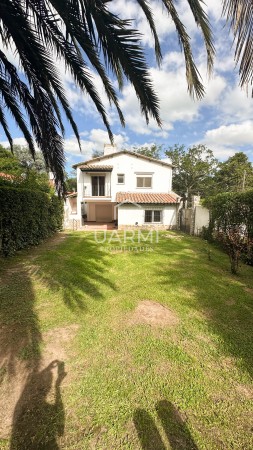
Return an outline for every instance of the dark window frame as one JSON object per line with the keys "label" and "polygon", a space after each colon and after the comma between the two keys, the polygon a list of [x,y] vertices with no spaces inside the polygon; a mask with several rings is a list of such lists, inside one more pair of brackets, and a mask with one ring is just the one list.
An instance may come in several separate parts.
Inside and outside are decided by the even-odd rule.
{"label": "dark window frame", "polygon": [[[122,184],[120,185],[125,184],[125,174],[121,173],[118,173],[117,176],[117,184]],[[123,182],[119,182],[119,177],[123,177]]]}
{"label": "dark window frame", "polygon": [[[147,209],[149,210],[144,210],[144,223],[162,223],[162,210],[155,210]],[[159,213],[159,220],[155,220],[155,217],[156,213]],[[151,219],[152,220],[146,220],[147,218],[148,215]]]}

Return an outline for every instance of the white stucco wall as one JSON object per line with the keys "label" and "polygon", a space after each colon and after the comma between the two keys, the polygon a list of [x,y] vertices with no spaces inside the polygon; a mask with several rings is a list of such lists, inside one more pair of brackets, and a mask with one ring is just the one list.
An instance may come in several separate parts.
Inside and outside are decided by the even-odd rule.
{"label": "white stucco wall", "polygon": [[207,227],[209,224],[210,215],[209,214],[209,210],[199,205],[200,206],[196,206],[195,211],[194,230],[194,234],[199,234],[204,226]]}
{"label": "white stucco wall", "polygon": [[[158,193],[167,193],[172,191],[172,167],[168,165],[163,165],[127,154],[115,154],[115,156],[92,162],[92,165],[108,165],[113,166],[113,171],[104,173],[105,177],[105,199],[92,197],[92,201],[107,201],[115,202],[117,192]],[[81,222],[82,211],[81,202],[91,196],[91,175],[96,175],[96,173],[86,173],[77,168],[77,217]],[[136,188],[136,181],[137,175],[152,175],[152,188]],[[124,184],[117,184],[117,174],[125,174],[125,180]],[[165,210],[165,222],[170,223],[170,213]],[[128,211],[128,220],[134,222],[142,220],[136,217],[137,212],[131,220]],[[89,214],[88,220],[95,220],[91,207],[91,214]],[[126,219],[123,214],[124,222]]]}
{"label": "white stucco wall", "polygon": [[[109,157],[100,161],[92,162],[92,165],[108,165],[113,166],[112,172],[105,174],[106,180],[106,194],[112,196],[112,201],[115,201],[116,192],[162,192],[166,193],[171,191],[172,187],[172,170],[171,166],[158,164],[154,162],[149,161],[127,154],[117,154],[113,157]],[[78,193],[81,196],[86,193],[91,192],[89,188],[91,181],[91,174],[82,172],[78,167],[77,170],[77,179]],[[139,174],[152,175],[152,188],[136,188],[136,178]],[[125,174],[125,184],[117,184],[117,174]],[[111,193],[110,190],[110,183],[111,185]]]}
{"label": "white stucco wall", "polygon": [[64,222],[63,227],[67,229],[69,228],[71,229],[77,226],[78,228],[80,225],[79,218],[77,212],[76,206],[76,202],[77,198],[75,197],[68,197],[65,199],[64,206]]}
{"label": "white stucco wall", "polygon": [[138,226],[151,225],[159,225],[158,223],[146,224],[144,220],[145,218],[145,210],[149,209],[150,210],[162,210],[162,220],[161,224],[170,227],[176,227],[177,223],[177,205],[161,205],[163,206],[155,205],[148,205],[143,205],[139,208],[133,205],[123,205],[118,207],[118,226],[125,226],[123,225],[135,226],[136,222],[138,222]]}

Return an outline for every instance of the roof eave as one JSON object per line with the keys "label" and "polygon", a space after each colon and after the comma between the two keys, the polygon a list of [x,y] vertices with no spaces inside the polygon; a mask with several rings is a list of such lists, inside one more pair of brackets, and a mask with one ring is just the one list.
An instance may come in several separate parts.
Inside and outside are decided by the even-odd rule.
{"label": "roof eave", "polygon": [[104,155],[100,157],[94,158],[87,161],[75,164],[72,166],[75,170],[76,169],[80,166],[86,164],[99,161],[110,158],[110,157],[114,157],[121,154],[128,154],[132,156],[152,162],[157,163],[157,164],[172,168],[174,167],[173,165],[165,162],[164,161],[149,157],[133,152],[127,150],[123,150],[118,152],[117,152],[106,155]]}

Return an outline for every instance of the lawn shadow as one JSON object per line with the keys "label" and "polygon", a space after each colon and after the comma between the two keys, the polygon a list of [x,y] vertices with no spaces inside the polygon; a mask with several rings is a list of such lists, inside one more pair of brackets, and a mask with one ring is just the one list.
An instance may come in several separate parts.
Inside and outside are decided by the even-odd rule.
{"label": "lawn shadow", "polygon": [[[199,450],[196,445],[186,424],[183,420],[176,407],[171,402],[164,400],[157,403],[156,408],[157,415],[163,429],[171,450]],[[133,420],[138,436],[142,450],[165,450],[169,447],[164,443],[158,428],[155,422],[149,413],[143,409],[137,409],[134,414]]]}
{"label": "lawn shadow", "polygon": [[38,366],[40,358],[40,345],[42,338],[40,330],[39,321],[34,307],[35,297],[30,276],[21,264],[7,268],[1,280],[0,295],[1,300],[0,305],[0,383],[5,375],[12,376],[16,376],[16,367],[21,361],[26,364],[27,368],[31,370]]}
{"label": "lawn shadow", "polygon": [[143,450],[167,450],[163,442],[158,429],[153,419],[149,413],[143,409],[136,409],[133,417],[133,421],[137,432],[140,443]]}
{"label": "lawn shadow", "polygon": [[[219,336],[223,350],[228,356],[236,358],[239,364],[245,368],[252,377],[253,369],[252,365],[253,357],[252,335],[253,323],[253,302],[252,294],[246,292],[245,288],[250,279],[244,275],[232,276],[229,272],[229,260],[226,268],[224,268],[224,261],[226,257],[222,252],[214,248],[212,261],[208,261],[207,254],[205,254],[204,243],[196,238],[196,246],[194,247],[192,241],[187,244],[187,237],[183,246],[176,249],[173,244],[176,253],[165,251],[167,261],[156,270],[156,274],[159,278],[164,294],[170,296],[171,292],[179,291],[181,297],[180,306],[189,311],[189,319],[191,315],[191,310],[197,311],[199,320],[203,320],[211,332]],[[158,244],[157,252],[162,251],[162,243]],[[253,277],[253,268],[245,267],[246,272],[252,270]]]}
{"label": "lawn shadow", "polygon": [[156,410],[169,443],[170,443],[171,450],[199,450],[193,439],[187,425],[183,420],[179,412],[175,406],[170,402],[166,400],[162,400],[156,404]]}
{"label": "lawn shadow", "polygon": [[[10,450],[59,450],[58,438],[63,435],[64,431],[65,416],[60,387],[62,381],[66,375],[64,368],[64,363],[57,360],[50,363],[46,368],[41,371],[35,370],[30,374],[28,378],[22,393],[16,405],[13,417],[11,440],[10,441]],[[53,403],[48,401],[48,395],[50,392],[54,399]],[[55,370],[58,373],[54,374]]]}
{"label": "lawn shadow", "polygon": [[63,300],[67,307],[73,310],[77,309],[84,310],[87,308],[85,299],[89,297],[98,300],[102,300],[104,296],[103,292],[105,288],[116,290],[115,285],[105,274],[109,266],[109,260],[106,253],[93,237],[93,233],[76,233],[68,235],[66,240],[60,246],[45,253],[38,260],[39,266],[38,275],[44,284],[46,284],[53,291],[62,293]]}

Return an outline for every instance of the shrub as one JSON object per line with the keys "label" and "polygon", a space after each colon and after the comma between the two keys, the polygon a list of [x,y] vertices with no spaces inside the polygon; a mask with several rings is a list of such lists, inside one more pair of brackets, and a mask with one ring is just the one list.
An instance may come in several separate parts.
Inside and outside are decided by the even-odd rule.
{"label": "shrub", "polygon": [[223,245],[230,258],[232,273],[236,273],[238,269],[238,265],[240,257],[249,264],[252,264],[253,220],[253,190],[239,193],[227,193],[219,194],[206,200],[205,201],[205,206],[209,207],[211,220],[209,226],[208,234]]}
{"label": "shrub", "polygon": [[17,250],[37,244],[57,231],[61,229],[63,216],[63,207],[62,202],[59,198],[40,191],[9,186],[0,183],[0,249],[4,256],[12,255]]}

